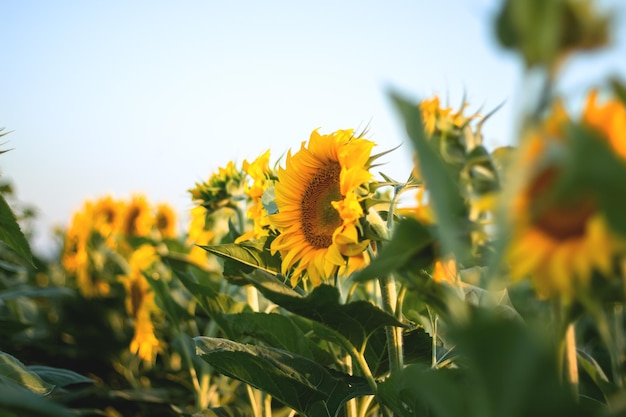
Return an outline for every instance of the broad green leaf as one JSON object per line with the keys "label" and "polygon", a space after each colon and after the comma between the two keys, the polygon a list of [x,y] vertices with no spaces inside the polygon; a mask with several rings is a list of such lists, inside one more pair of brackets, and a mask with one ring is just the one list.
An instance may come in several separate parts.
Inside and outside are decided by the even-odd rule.
{"label": "broad green leaf", "polygon": [[371,390],[365,379],[340,373],[327,368],[308,358],[280,349],[242,344],[226,339],[203,337],[196,337],[197,354],[223,374],[244,382],[267,393],[305,416],[337,416],[346,401],[357,396],[372,395]]}
{"label": "broad green leaf", "polygon": [[418,270],[427,266],[433,262],[433,254],[431,248],[433,241],[431,234],[427,228],[415,219],[411,218],[402,219],[395,227],[391,240],[385,244],[380,252],[367,267],[355,274],[352,279],[358,282],[362,282],[373,279],[385,276],[395,271],[408,268]]}
{"label": "broad green leaf", "polygon": [[391,96],[396,107],[403,119],[407,133],[412,142],[417,155],[421,174],[426,184],[437,221],[436,233],[443,246],[443,253],[454,253],[456,259],[462,262],[469,257],[468,246],[465,242],[468,228],[465,205],[458,184],[438,152],[433,148],[425,134],[421,111],[417,105],[408,101],[393,92]]}
{"label": "broad green leaf", "polygon": [[225,333],[235,335],[234,339],[240,339],[244,336],[250,336],[265,343],[270,346],[289,351],[316,361],[316,362],[328,365],[334,362],[333,356],[327,352],[323,350],[306,336],[302,330],[289,317],[279,314],[271,314],[251,312],[245,312],[237,314],[224,314],[223,319],[230,330]]}
{"label": "broad green leaf", "polygon": [[271,255],[266,239],[255,239],[257,240],[237,243],[208,246],[200,246],[205,250],[224,259],[224,275],[228,278],[241,278],[244,274],[252,272],[255,269],[260,269],[274,275],[279,274],[281,265],[279,255]]}
{"label": "broad green leaf", "polygon": [[368,336],[376,330],[386,326],[405,326],[393,316],[385,312],[367,301],[357,301],[340,305],[338,288],[323,284],[317,287],[307,296],[302,296],[294,291],[290,294],[283,290],[276,291],[275,287],[270,287],[262,283],[267,281],[265,272],[258,270],[246,276],[266,298],[293,313],[321,323],[343,335],[355,346],[359,347],[364,344]]}
{"label": "broad green leaf", "polygon": [[63,405],[53,402],[47,397],[43,397],[30,391],[11,384],[0,384],[0,416],[5,417],[76,417],[76,413]]}
{"label": "broad green leaf", "polygon": [[0,385],[11,384],[21,387],[40,395],[48,395],[54,389],[54,385],[45,381],[33,371],[29,370],[15,357],[5,352],[0,352]]}
{"label": "broad green leaf", "polygon": [[31,250],[29,244],[20,227],[14,214],[3,196],[0,193],[0,240],[7,244],[12,249],[25,260],[34,267]]}
{"label": "broad green leaf", "polygon": [[474,415],[468,412],[468,400],[463,384],[461,371],[445,369],[437,370],[428,368],[423,365],[409,365],[379,385],[378,395],[380,400],[393,411],[395,415],[406,417],[428,416],[439,417],[457,417]]}
{"label": "broad green leaf", "polygon": [[39,365],[32,365],[27,367],[28,370],[35,373],[45,381],[58,387],[66,387],[76,385],[95,384],[94,380],[68,369]]}

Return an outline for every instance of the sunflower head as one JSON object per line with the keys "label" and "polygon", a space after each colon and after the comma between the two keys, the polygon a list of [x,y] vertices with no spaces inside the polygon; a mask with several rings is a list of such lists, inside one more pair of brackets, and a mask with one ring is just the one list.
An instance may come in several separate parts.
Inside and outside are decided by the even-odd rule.
{"label": "sunflower head", "polygon": [[[519,192],[511,199],[510,208],[513,234],[507,255],[511,266],[511,274],[515,280],[529,276],[540,293],[547,297],[560,296],[568,300],[587,288],[594,272],[606,277],[610,276],[614,259],[623,250],[623,243],[610,229],[592,191],[583,189],[556,199],[555,186],[563,172],[558,156],[568,151],[568,139],[565,133],[566,120],[562,114],[553,114],[558,120],[546,120],[544,127],[540,126],[530,132],[520,147],[517,162],[510,168],[523,174],[520,183],[515,187]],[[595,107],[594,96],[592,95],[583,116],[585,122],[594,126],[600,120],[613,120],[615,110],[610,106],[602,108]],[[597,130],[607,129],[605,137],[612,145],[611,135],[614,131],[608,122]],[[614,151],[619,153],[619,148],[613,147]]]}
{"label": "sunflower head", "polygon": [[145,237],[150,235],[154,221],[148,202],[145,196],[141,195],[134,195],[129,203],[125,207],[120,224],[120,232],[123,236],[134,237]]}
{"label": "sunflower head", "polygon": [[245,233],[236,240],[236,243],[269,235],[270,230],[270,226],[267,207],[264,203],[264,196],[269,188],[273,186],[276,176],[275,172],[269,166],[270,153],[269,149],[251,163],[246,160],[243,163],[243,169],[253,182],[245,184],[245,194],[249,197],[250,203],[247,209],[247,217],[253,221],[253,230]]}
{"label": "sunflower head", "polygon": [[164,203],[158,205],[156,209],[156,215],[155,221],[156,227],[162,239],[172,239],[176,237],[177,233],[176,214],[173,208],[169,205]]}
{"label": "sunflower head", "polygon": [[362,238],[359,221],[364,215],[361,203],[364,187],[372,178],[369,168],[370,156],[374,143],[360,136],[355,136],[353,130],[340,130],[324,136],[314,129],[308,142],[303,142],[299,151],[294,154],[288,153],[284,169],[279,167],[274,188],[275,202],[278,212],[269,216],[270,225],[278,231],[278,237],[271,244],[272,253],[280,252],[282,259],[282,273],[290,275],[293,286],[305,275],[313,285],[318,285],[324,280],[336,275],[340,269],[345,270],[350,258],[361,256],[369,242]]}
{"label": "sunflower head", "polygon": [[196,183],[195,187],[189,191],[193,200],[204,207],[209,213],[213,213],[223,207],[230,205],[235,201],[244,198],[243,191],[244,187],[245,173],[236,167],[234,161],[229,161],[226,167],[219,167],[217,172],[211,175],[207,181],[202,183]]}

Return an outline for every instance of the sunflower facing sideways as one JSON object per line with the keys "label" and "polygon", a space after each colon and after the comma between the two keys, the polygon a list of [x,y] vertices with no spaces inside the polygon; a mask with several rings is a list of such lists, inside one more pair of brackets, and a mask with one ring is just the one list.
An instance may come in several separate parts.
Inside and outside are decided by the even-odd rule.
{"label": "sunflower facing sideways", "polygon": [[[557,108],[539,131],[533,132],[521,146],[519,164],[526,176],[519,188],[520,192],[512,201],[513,234],[508,254],[513,279],[520,279],[529,276],[539,293],[546,297],[560,296],[570,300],[587,288],[595,271],[606,277],[611,277],[615,257],[624,255],[624,240],[610,230],[604,215],[597,205],[595,196],[586,191],[569,196],[566,201],[554,201],[548,198],[560,174],[559,165],[550,157],[550,153],[566,151],[568,145],[564,127],[568,120],[562,108]],[[596,105],[596,93],[589,95],[582,119],[587,128],[595,130],[599,138],[606,140],[616,154],[626,157],[614,138],[620,136],[622,143],[626,130],[626,109],[613,100],[602,107]]]}
{"label": "sunflower facing sideways", "polygon": [[374,143],[360,136],[355,136],[353,130],[340,130],[324,136],[314,129],[307,145],[304,141],[296,154],[288,153],[284,169],[279,167],[274,190],[278,212],[269,216],[270,223],[280,233],[271,244],[272,253],[280,252],[282,259],[282,273],[290,276],[292,285],[296,285],[301,278],[306,277],[315,287],[340,272],[351,271],[350,263],[363,264],[365,250],[370,242],[359,238],[359,219],[364,216],[360,201],[359,189],[373,178],[369,170],[370,155]]}

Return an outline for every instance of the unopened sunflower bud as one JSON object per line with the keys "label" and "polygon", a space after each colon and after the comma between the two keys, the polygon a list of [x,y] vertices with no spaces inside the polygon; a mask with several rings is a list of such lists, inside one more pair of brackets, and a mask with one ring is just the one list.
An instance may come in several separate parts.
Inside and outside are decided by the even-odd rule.
{"label": "unopened sunflower bud", "polygon": [[389,240],[389,232],[386,223],[380,216],[376,210],[372,207],[370,207],[366,216],[366,220],[371,230],[373,235],[377,237],[376,241],[377,240]]}

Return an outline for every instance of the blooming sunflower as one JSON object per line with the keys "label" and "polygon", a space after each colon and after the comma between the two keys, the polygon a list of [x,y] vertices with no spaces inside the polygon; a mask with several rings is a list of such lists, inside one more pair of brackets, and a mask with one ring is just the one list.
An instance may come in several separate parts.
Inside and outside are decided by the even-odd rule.
{"label": "blooming sunflower", "polygon": [[268,217],[268,212],[263,202],[263,196],[268,187],[273,183],[275,175],[269,165],[270,151],[268,150],[251,163],[244,159],[242,169],[252,180],[252,185],[245,185],[245,192],[251,200],[251,202],[247,210],[247,217],[253,221],[253,230],[242,234],[236,241],[236,243],[269,235],[270,225]]}
{"label": "blooming sunflower", "polygon": [[370,242],[359,239],[358,222],[363,215],[358,189],[372,179],[369,169],[370,153],[375,143],[363,138],[355,136],[353,130],[339,130],[325,136],[314,129],[307,144],[303,142],[299,151],[293,155],[289,152],[286,159],[285,168],[279,167],[274,192],[278,212],[269,216],[270,223],[280,233],[271,245],[272,253],[280,252],[282,259],[282,273],[287,275],[292,268],[291,282],[294,286],[305,274],[314,286],[337,273],[340,268],[344,268],[352,256],[361,261],[363,252]]}
{"label": "blooming sunflower", "polygon": [[[567,138],[563,134],[565,119],[559,111],[555,116],[562,121],[547,120],[545,128],[531,133],[521,147],[517,168],[526,173],[517,195],[512,199],[511,214],[513,229],[512,238],[507,253],[513,280],[530,276],[539,293],[547,297],[560,295],[569,300],[587,287],[594,270],[605,276],[611,276],[613,258],[623,250],[623,242],[610,229],[603,214],[597,205],[593,195],[581,193],[573,195],[562,201],[554,201],[548,198],[559,175],[559,165],[549,157],[549,149],[567,147]],[[622,151],[615,143],[614,137],[620,134],[623,139],[626,130],[617,131],[624,128],[623,122],[613,122],[618,114],[613,104],[600,107],[596,106],[594,93],[589,98],[584,112],[583,122],[598,130],[618,154]],[[623,106],[619,117],[626,118]]]}

